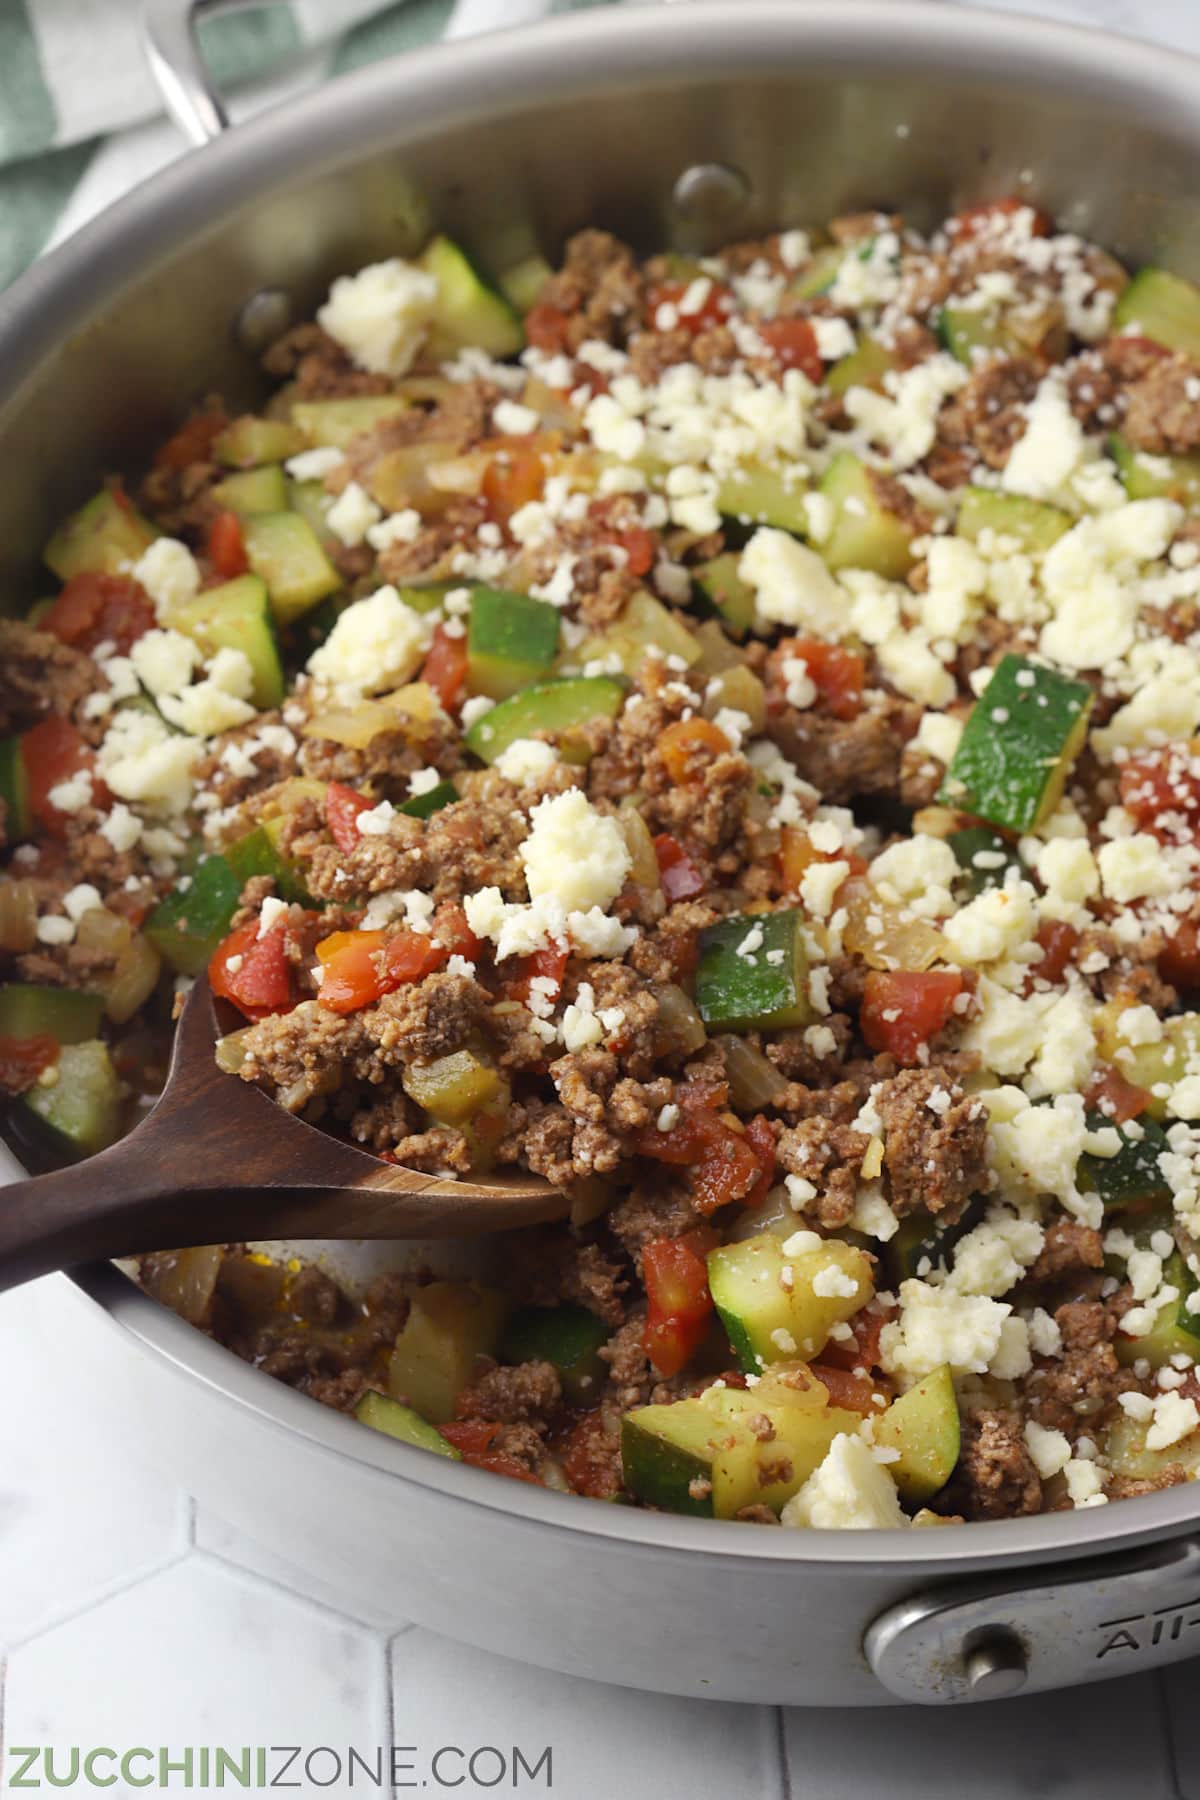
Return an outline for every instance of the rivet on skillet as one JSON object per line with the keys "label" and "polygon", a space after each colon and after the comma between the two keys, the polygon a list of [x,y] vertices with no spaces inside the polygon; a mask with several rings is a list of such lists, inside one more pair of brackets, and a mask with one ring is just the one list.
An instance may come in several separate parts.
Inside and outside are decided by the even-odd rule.
{"label": "rivet on skillet", "polygon": [[1015,1633],[1003,1628],[997,1628],[965,1647],[963,1667],[971,1698],[980,1700],[997,1699],[1014,1694],[1024,1686],[1028,1672],[1027,1654]]}
{"label": "rivet on skillet", "polygon": [[282,289],[264,288],[251,295],[243,304],[236,315],[233,324],[234,339],[241,349],[252,355],[259,355],[285,332],[292,321],[292,306],[290,298]]}
{"label": "rivet on skillet", "polygon": [[673,206],[679,228],[702,247],[713,247],[728,238],[737,222],[744,213],[750,198],[750,182],[741,171],[730,165],[713,162],[692,165],[679,174],[672,191]]}

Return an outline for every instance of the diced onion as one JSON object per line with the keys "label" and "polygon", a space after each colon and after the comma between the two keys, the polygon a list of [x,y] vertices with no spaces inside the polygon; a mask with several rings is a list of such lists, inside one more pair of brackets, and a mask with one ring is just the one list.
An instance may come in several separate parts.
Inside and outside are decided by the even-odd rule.
{"label": "diced onion", "polygon": [[5,878],[0,880],[0,950],[15,954],[32,950],[36,943],[37,902],[33,882]]}
{"label": "diced onion", "polygon": [[740,1111],[757,1112],[769,1105],[788,1084],[787,1079],[767,1057],[744,1038],[731,1034],[719,1036],[716,1041],[722,1048],[730,1086],[730,1097],[734,1107]]}
{"label": "diced onion", "polygon": [[136,933],[118,956],[112,973],[105,984],[105,1011],[110,1020],[119,1025],[128,1022],[153,994],[161,969],[161,958],[144,935]]}
{"label": "diced onion", "polygon": [[697,1008],[682,988],[675,984],[663,984],[655,987],[654,992],[659,1004],[659,1016],[655,1044],[656,1054],[664,1056],[684,1056],[700,1050],[707,1041],[707,1033]]}
{"label": "diced onion", "polygon": [[871,968],[922,971],[938,963],[950,960],[948,945],[941,933],[924,921],[907,915],[905,908],[884,903],[864,881],[857,880],[845,883],[840,895],[849,917],[841,935],[845,951],[862,958]]}

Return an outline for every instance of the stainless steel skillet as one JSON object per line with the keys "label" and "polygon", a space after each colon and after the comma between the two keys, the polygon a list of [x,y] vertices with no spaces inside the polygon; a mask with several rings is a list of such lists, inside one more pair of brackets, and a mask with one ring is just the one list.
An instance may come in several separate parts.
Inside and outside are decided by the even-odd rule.
{"label": "stainless steel skillet", "polygon": [[[195,396],[213,386],[249,399],[256,383],[249,345],[315,306],[331,276],[377,255],[414,250],[433,223],[464,238],[484,261],[500,267],[588,222],[607,225],[642,243],[706,243],[872,204],[897,205],[921,223],[971,199],[1020,189],[1129,261],[1155,260],[1200,275],[1200,70],[1185,57],[1012,17],[864,0],[701,0],[686,8],[611,9],[366,70],[219,137],[114,208],[0,298],[0,571],[15,604],[36,592],[32,550],[101,470],[131,460]],[[94,1396],[120,1441],[143,1440],[211,1507],[346,1594],[508,1654],[629,1685],[726,1698],[832,1704],[954,1701],[1106,1677],[1189,1653],[1200,1619],[1200,1494],[1189,1486],[1122,1505],[1011,1523],[916,1533],[790,1533],[677,1520],[514,1487],[467,1468],[435,1466],[264,1379],[140,1295],[117,1270],[98,1265],[76,1274],[78,1290],[115,1331],[128,1377]],[[329,1248],[338,1268],[364,1265],[354,1245]],[[189,96],[196,66],[174,75],[177,107]],[[158,18],[186,18],[181,0],[159,0]],[[175,58],[181,37],[159,32],[159,53]]]}

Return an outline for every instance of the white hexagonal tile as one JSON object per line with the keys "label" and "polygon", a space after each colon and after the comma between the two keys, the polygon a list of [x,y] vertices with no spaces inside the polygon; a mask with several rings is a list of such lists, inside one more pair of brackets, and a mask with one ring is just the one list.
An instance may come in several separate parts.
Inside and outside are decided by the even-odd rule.
{"label": "white hexagonal tile", "polygon": [[[237,1755],[243,1746],[301,1746],[306,1752],[327,1746],[344,1758],[353,1744],[365,1757],[389,1741],[386,1644],[382,1638],[195,1551],[184,1560],[40,1635],[9,1656],[4,1727],[6,1746],[50,1745],[63,1760],[73,1746],[224,1746]],[[332,1761],[325,1753],[313,1762],[313,1781],[304,1780],[299,1762],[291,1772],[301,1783],[288,1791],[309,1796],[345,1791],[346,1782],[328,1782]]]}
{"label": "white hexagonal tile", "polygon": [[[521,1791],[552,1791],[557,1800],[662,1800],[686,1795],[688,1800],[727,1800],[730,1795],[753,1795],[756,1800],[772,1800],[783,1795],[776,1714],[773,1709],[646,1694],[534,1668],[454,1643],[421,1628],[398,1636],[392,1643],[394,1743],[413,1747],[412,1785],[431,1778],[430,1759],[443,1747],[440,1774],[466,1776],[461,1792],[479,1791],[495,1782],[497,1792],[513,1788],[514,1751],[521,1750],[527,1767],[535,1767],[549,1745],[553,1786],[527,1782]],[[470,1756],[477,1749],[483,1753],[472,1785]]]}
{"label": "white hexagonal tile", "polygon": [[307,1569],[286,1559],[267,1546],[216,1516],[202,1504],[195,1510],[194,1539],[198,1547],[250,1573],[274,1582],[285,1589],[345,1615],[371,1628],[390,1634],[402,1630],[408,1621],[381,1607],[373,1609],[369,1603],[348,1604],[340,1590]]}
{"label": "white hexagonal tile", "polygon": [[12,1644],[82,1606],[96,1596],[170,1559],[185,1547],[179,1495],[154,1472],[131,1463],[126,1451],[101,1430],[72,1384],[72,1373],[86,1357],[91,1381],[101,1377],[109,1340],[104,1329],[91,1329],[81,1306],[59,1277],[52,1277],[0,1298],[0,1367],[6,1369],[1,1416],[5,1452],[0,1462],[0,1540],[3,1546],[3,1603],[0,1607],[0,1644]]}
{"label": "white hexagonal tile", "polygon": [[886,1791],[889,1800],[984,1800],[1012,1800],[1022,1793],[1064,1800],[1101,1800],[1136,1794],[1139,1800],[1168,1800],[1174,1793],[1155,1677],[1148,1675],[1021,1699],[951,1707],[892,1707],[853,1712],[786,1709],[783,1722],[792,1800],[858,1800]]}

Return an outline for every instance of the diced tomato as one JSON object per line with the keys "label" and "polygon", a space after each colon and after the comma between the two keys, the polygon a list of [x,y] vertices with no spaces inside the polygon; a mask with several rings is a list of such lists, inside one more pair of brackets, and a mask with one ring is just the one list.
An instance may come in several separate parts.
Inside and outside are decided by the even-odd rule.
{"label": "diced tomato", "polygon": [[730,748],[729,740],[714,723],[700,716],[676,721],[664,728],[657,741],[657,746],[672,780],[678,783],[699,779],[711,757],[727,753]]}
{"label": "diced tomato", "polygon": [[155,609],[138,583],[128,576],[86,572],[70,577],[40,622],[42,628],[66,643],[90,652],[103,642],[112,642],[121,653],[126,653],[137,639],[155,624]]}
{"label": "diced tomato", "polygon": [[216,514],[209,528],[207,543],[207,556],[217,573],[228,581],[247,572],[249,566],[241,520],[235,512],[225,510]]}
{"label": "diced tomato", "polygon": [[813,324],[806,318],[782,318],[760,323],[755,328],[759,337],[767,344],[780,371],[799,369],[813,384],[820,384],[823,372],[823,362],[817,346],[817,336]]}
{"label": "diced tomato", "polygon": [[1128,1081],[1116,1067],[1107,1066],[1097,1071],[1085,1095],[1087,1108],[1101,1112],[1115,1124],[1122,1125],[1141,1115],[1151,1103],[1152,1095],[1146,1090]]}
{"label": "diced tomato", "polygon": [[[656,330],[679,329],[698,334],[724,322],[734,308],[733,294],[724,284],[709,279],[699,304],[683,311],[681,305],[694,283],[679,281],[666,281],[652,285],[646,292],[646,314],[651,327]],[[673,309],[674,317],[669,326],[670,311],[660,320],[660,308]]]}
{"label": "diced tomato", "polygon": [[749,1120],[746,1126],[745,1139],[759,1161],[761,1172],[759,1180],[745,1198],[745,1205],[754,1206],[765,1202],[774,1177],[776,1165],[776,1137],[770,1123],[765,1116],[760,1115]]}
{"label": "diced tomato", "polygon": [[896,1308],[870,1305],[859,1312],[848,1322],[853,1336],[844,1339],[830,1338],[821,1352],[822,1363],[842,1369],[852,1369],[860,1367],[869,1371],[878,1367],[882,1329],[895,1315]]}
{"label": "diced tomato", "polygon": [[662,889],[665,896],[672,903],[692,898],[705,890],[706,879],[681,844],[670,833],[661,833],[653,839]]}
{"label": "diced tomato", "polygon": [[689,1105],[685,1088],[677,1096],[682,1103],[680,1120],[668,1131],[660,1131],[656,1125],[649,1126],[639,1135],[637,1151],[652,1159],[689,1169],[693,1203],[706,1215],[736,1200],[746,1200],[760,1184],[763,1168],[761,1156],[744,1132],[733,1129],[710,1105]]}
{"label": "diced tomato", "polygon": [[1200,826],[1200,754],[1189,744],[1175,744],[1131,759],[1122,766],[1119,782],[1121,801],[1141,829],[1151,832],[1162,841],[1192,837]]}
{"label": "diced tomato", "polygon": [[411,931],[400,931],[388,939],[381,960],[381,975],[382,991],[387,992],[423,979],[428,975],[444,967],[450,956],[450,951],[430,935]]}
{"label": "diced tomato", "polygon": [[357,820],[362,813],[373,808],[374,802],[343,783],[331,782],[328,786],[325,799],[326,822],[337,848],[347,855],[353,852],[360,841]]}
{"label": "diced tomato", "polygon": [[27,1038],[0,1038],[0,1091],[12,1095],[23,1093],[35,1084],[41,1073],[57,1061],[60,1046],[52,1036],[40,1034]]}
{"label": "diced tomato", "polygon": [[565,312],[548,302],[538,302],[525,315],[524,324],[525,336],[530,345],[550,355],[563,352],[567,347],[570,319]]}
{"label": "diced tomato", "polygon": [[475,1420],[471,1421],[449,1421],[437,1427],[442,1436],[461,1453],[463,1461],[474,1467],[536,1485],[542,1485],[538,1478],[511,1455],[491,1448],[502,1427],[496,1422]]}
{"label": "diced tomato", "polygon": [[876,1052],[893,1054],[901,1064],[916,1064],[919,1050],[944,1027],[953,1014],[954,1002],[964,990],[963,978],[959,972],[872,971],[867,975],[860,1013],[860,1028],[867,1045]]}
{"label": "diced tomato", "polygon": [[437,943],[445,947],[448,955],[458,955],[469,961],[475,961],[482,951],[483,943],[470,927],[462,907],[452,902],[445,902],[436,909],[433,921],[433,936]]}
{"label": "diced tomato", "polygon": [[446,712],[455,712],[462,698],[467,676],[467,634],[451,635],[442,624],[435,629],[430,650],[421,671],[420,679],[434,689]]}
{"label": "diced tomato", "polygon": [[[77,729],[66,720],[52,714],[21,736],[20,745],[28,783],[30,808],[35,820],[52,836],[62,837],[66,835],[68,816],[52,804],[49,797],[52,789],[84,770],[94,768],[94,755]],[[98,799],[100,790],[93,789]]]}
{"label": "diced tomato", "polygon": [[572,1427],[562,1454],[562,1465],[568,1480],[575,1491],[588,1497],[609,1499],[620,1490],[619,1458],[613,1456],[613,1440],[606,1428],[601,1410],[597,1409],[587,1413]]}
{"label": "diced tomato", "polygon": [[856,853],[840,850],[833,852],[819,850],[814,846],[806,828],[786,825],[782,827],[779,856],[782,878],[786,890],[798,892],[805,872],[813,864],[834,861],[844,861],[849,865],[845,881],[864,874],[868,866],[867,861]]}
{"label": "diced tomato", "polygon": [[1167,940],[1157,959],[1158,970],[1163,979],[1176,988],[1187,991],[1200,987],[1200,920],[1193,914],[1179,920],[1176,930]]}
{"label": "diced tomato", "polygon": [[218,412],[206,411],[192,416],[168,439],[157,450],[154,459],[156,465],[182,471],[194,463],[210,460],[214,441],[228,425],[228,419]]}
{"label": "diced tomato", "polygon": [[653,533],[644,527],[630,527],[620,533],[616,541],[626,555],[625,568],[629,574],[636,577],[644,576],[653,568],[657,557],[657,543]]}
{"label": "diced tomato", "polygon": [[259,920],[253,919],[229,933],[211,957],[208,971],[210,986],[215,995],[230,1000],[249,1019],[256,1020],[289,1008],[294,1004],[292,970],[286,954],[286,932],[283,924],[277,925],[259,937]]}
{"label": "diced tomato", "polygon": [[795,659],[804,660],[809,678],[817,689],[818,698],[826,710],[839,720],[850,721],[861,713],[866,664],[862,656],[841,646],[812,639],[796,639],[779,646],[775,654],[776,660]]}
{"label": "diced tomato", "polygon": [[416,981],[445,966],[452,952],[430,935],[406,930],[390,933],[378,929],[334,932],[317,944],[316,950],[323,972],[318,998],[324,1008],[345,1015],[377,1001],[385,994]]}
{"label": "diced tomato", "polygon": [[950,220],[947,228],[951,237],[970,238],[985,234],[997,228],[1014,215],[1024,211],[1032,212],[1031,234],[1042,238],[1050,234],[1052,222],[1048,215],[1021,196],[1009,196],[1000,199],[979,203],[962,210]]}
{"label": "diced tomato", "polygon": [[705,1258],[685,1238],[655,1240],[645,1246],[642,1254],[643,1278],[649,1302],[643,1340],[646,1353],[656,1370],[666,1379],[678,1373],[684,1367],[705,1337],[713,1310]]}
{"label": "diced tomato", "polygon": [[822,1361],[812,1365],[812,1373],[828,1390],[829,1404],[866,1415],[882,1413],[888,1402],[888,1392],[880,1386],[879,1378],[867,1372],[858,1374],[851,1370]]}
{"label": "diced tomato", "polygon": [[520,960],[517,975],[505,985],[509,998],[527,1001],[532,991],[532,982],[535,978],[554,983],[555,996],[561,990],[562,980],[570,954],[570,948],[567,944],[552,943],[547,948],[534,952]]}
{"label": "diced tomato", "polygon": [[505,527],[513,514],[529,503],[540,499],[545,486],[546,466],[541,455],[526,440],[512,439],[491,458],[483,478],[482,493],[487,502],[490,518]]}
{"label": "diced tomato", "polygon": [[1075,953],[1079,940],[1079,932],[1070,924],[1060,921],[1045,921],[1037,927],[1036,940],[1042,949],[1042,957],[1031,965],[1026,980],[1027,991],[1031,990],[1034,982],[1041,980],[1053,984],[1061,981]]}
{"label": "diced tomato", "polygon": [[382,992],[379,956],[388,935],[381,929],[334,932],[317,943],[316,953],[323,970],[319,992],[320,1003],[325,1008],[340,1014],[349,1013],[377,1000]]}

